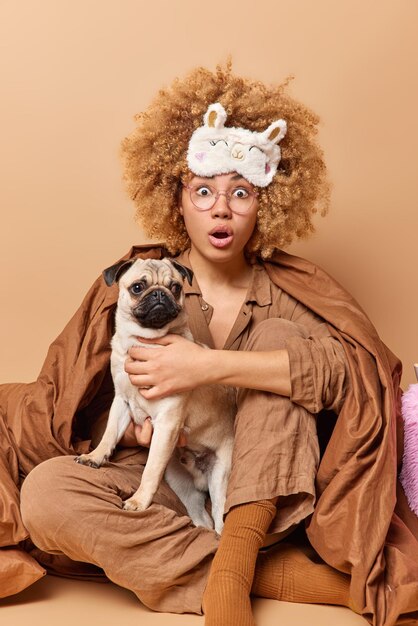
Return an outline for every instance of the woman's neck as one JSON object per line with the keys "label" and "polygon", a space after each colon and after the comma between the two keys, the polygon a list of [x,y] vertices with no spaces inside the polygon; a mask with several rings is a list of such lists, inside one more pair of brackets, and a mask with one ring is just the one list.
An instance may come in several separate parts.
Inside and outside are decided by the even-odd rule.
{"label": "woman's neck", "polygon": [[227,287],[240,288],[247,287],[252,273],[251,266],[243,254],[227,262],[215,262],[210,260],[203,256],[192,246],[190,251],[189,260],[193,271],[199,284],[204,283],[216,284],[219,287]]}

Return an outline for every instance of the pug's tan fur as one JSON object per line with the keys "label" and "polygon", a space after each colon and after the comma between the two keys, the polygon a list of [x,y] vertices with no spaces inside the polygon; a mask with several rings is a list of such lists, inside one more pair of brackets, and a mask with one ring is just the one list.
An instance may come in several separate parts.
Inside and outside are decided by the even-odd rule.
{"label": "pug's tan fur", "polygon": [[[150,505],[165,472],[165,479],[183,502],[194,524],[215,529],[219,534],[222,529],[227,483],[230,471],[233,442],[233,423],[235,412],[234,394],[233,389],[218,385],[199,387],[192,391],[154,400],[146,400],[131,383],[124,367],[130,347],[143,345],[152,350],[153,344],[142,344],[138,336],[151,339],[174,333],[193,341],[184,307],[184,298],[181,274],[168,259],[158,260],[148,259],[109,268],[119,280],[119,295],[116,316],[116,330],[112,339],[111,370],[115,388],[115,395],[104,434],[98,446],[90,453],[76,457],[76,462],[98,468],[109,459],[132,419],[138,424],[142,424],[147,416],[151,417],[154,431],[147,461],[139,488],[122,506],[128,510],[144,510]],[[158,328],[144,326],[138,321],[141,305],[159,297],[162,302],[160,308],[168,307],[174,317]],[[187,449],[175,449],[181,428],[187,432]],[[212,503],[212,520],[205,508],[205,491],[209,491]],[[141,292],[137,295],[133,294],[133,285],[141,285]]]}

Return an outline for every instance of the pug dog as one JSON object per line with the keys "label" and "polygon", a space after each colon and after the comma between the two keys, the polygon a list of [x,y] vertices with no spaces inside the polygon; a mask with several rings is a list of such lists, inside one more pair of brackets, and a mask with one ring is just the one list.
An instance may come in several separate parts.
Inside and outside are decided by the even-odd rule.
{"label": "pug dog", "polygon": [[[109,459],[132,419],[139,425],[150,415],[154,431],[147,461],[139,488],[130,498],[123,502],[123,509],[143,511],[150,505],[163,476],[185,506],[190,517],[195,525],[214,529],[220,535],[223,525],[223,517],[227,486],[231,465],[235,403],[233,389],[220,385],[211,385],[199,387],[190,392],[179,393],[161,399],[147,400],[131,382],[124,368],[130,347],[144,345],[151,350],[154,345],[141,343],[141,337],[149,339],[162,337],[169,333],[174,333],[194,342],[184,306],[183,280],[187,279],[191,285],[193,275],[191,270],[170,259],[156,259],[122,261],[103,272],[107,285],[119,283],[119,293],[115,321],[115,331],[111,343],[111,369],[115,390],[115,394],[104,435],[95,450],[75,458],[76,462],[96,468],[100,467]],[[187,433],[187,447],[177,449],[176,445],[181,429]],[[205,507],[206,492],[210,493],[213,521]]]}

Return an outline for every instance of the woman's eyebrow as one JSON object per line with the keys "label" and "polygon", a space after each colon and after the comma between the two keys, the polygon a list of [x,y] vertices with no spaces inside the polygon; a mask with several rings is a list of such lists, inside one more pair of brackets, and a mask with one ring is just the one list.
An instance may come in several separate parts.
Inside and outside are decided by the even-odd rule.
{"label": "woman's eyebrow", "polygon": [[[211,176],[204,176],[206,177],[195,176],[191,179],[194,181],[201,181],[212,180],[215,178],[215,174]],[[230,180],[232,181],[243,180],[247,181],[246,180],[243,176],[237,173],[232,176],[231,176]]]}

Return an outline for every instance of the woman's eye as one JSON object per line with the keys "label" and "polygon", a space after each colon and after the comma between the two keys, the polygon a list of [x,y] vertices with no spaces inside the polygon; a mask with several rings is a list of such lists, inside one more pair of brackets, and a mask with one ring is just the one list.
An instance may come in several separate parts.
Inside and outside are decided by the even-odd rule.
{"label": "woman's eye", "polygon": [[249,194],[249,192],[244,188],[238,188],[234,190],[232,195],[237,198],[240,199],[244,199],[248,198]]}
{"label": "woman's eye", "polygon": [[141,282],[137,283],[132,284],[130,290],[132,294],[137,295],[143,291],[145,287],[145,285]]}
{"label": "woman's eye", "polygon": [[205,186],[201,186],[201,187],[196,188],[196,192],[198,196],[204,197],[211,196],[212,194],[212,192],[210,188]]}

